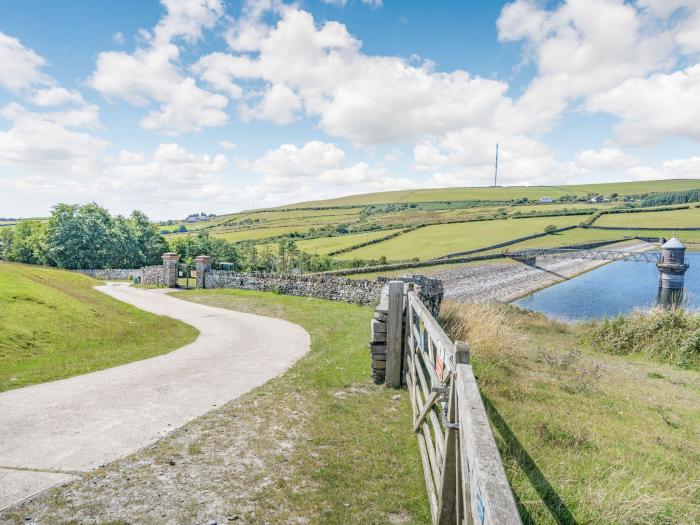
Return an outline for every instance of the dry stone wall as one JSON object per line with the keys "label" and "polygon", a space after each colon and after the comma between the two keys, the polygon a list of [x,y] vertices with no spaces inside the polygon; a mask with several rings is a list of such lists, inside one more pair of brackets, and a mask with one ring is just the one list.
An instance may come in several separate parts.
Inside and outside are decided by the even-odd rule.
{"label": "dry stone wall", "polygon": [[76,269],[75,272],[100,280],[132,280],[140,275],[141,269]]}
{"label": "dry stone wall", "polygon": [[377,303],[384,283],[379,281],[361,280],[353,280],[325,275],[296,275],[265,273],[246,273],[218,270],[210,270],[205,273],[204,282],[204,288],[233,288],[281,293],[286,295],[305,296],[344,302],[368,305]]}
{"label": "dry stone wall", "polygon": [[140,269],[140,280],[141,284],[161,286],[164,286],[164,282],[163,275],[164,271],[163,269],[163,265],[156,265],[154,266],[150,266],[144,267]]}
{"label": "dry stone wall", "polygon": [[441,280],[418,275],[393,278],[379,278],[378,282],[384,283],[379,303],[375,309],[375,313],[370,325],[370,340],[369,347],[371,355],[372,377],[376,385],[385,383],[387,349],[388,301],[388,283],[391,279],[404,281],[404,294],[408,289],[408,284],[413,283],[418,296],[434,317],[438,317],[442,300],[444,296],[444,288]]}

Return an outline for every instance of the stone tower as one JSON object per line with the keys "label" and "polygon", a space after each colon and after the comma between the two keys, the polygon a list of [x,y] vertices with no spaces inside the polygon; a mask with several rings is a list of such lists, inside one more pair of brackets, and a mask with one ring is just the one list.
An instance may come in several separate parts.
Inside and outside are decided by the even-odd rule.
{"label": "stone tower", "polygon": [[662,251],[661,260],[657,265],[660,273],[660,288],[671,289],[682,289],[684,286],[684,275],[689,266],[685,261],[685,251],[686,247],[674,236],[661,247]]}

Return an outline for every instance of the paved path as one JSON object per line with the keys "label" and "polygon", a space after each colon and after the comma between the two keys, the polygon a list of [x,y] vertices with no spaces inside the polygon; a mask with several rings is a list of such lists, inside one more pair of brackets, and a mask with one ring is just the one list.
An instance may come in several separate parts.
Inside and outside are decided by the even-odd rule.
{"label": "paved path", "polygon": [[144,310],[184,321],[198,329],[201,334],[195,342],[168,354],[85,375],[0,393],[0,510],[54,485],[64,482],[153,442],[166,433],[280,374],[310,349],[310,336],[299,326],[285,321],[196,304],[167,296],[168,289],[137,289],[122,283],[110,283],[96,289]]}

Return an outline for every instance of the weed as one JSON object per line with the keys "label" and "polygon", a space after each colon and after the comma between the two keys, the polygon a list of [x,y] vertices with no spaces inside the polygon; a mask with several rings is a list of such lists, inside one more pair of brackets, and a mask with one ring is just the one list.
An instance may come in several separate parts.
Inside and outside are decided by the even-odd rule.
{"label": "weed", "polygon": [[587,432],[583,431],[575,432],[570,431],[557,424],[544,422],[539,422],[535,429],[538,436],[547,444],[564,448],[571,448],[579,450],[592,450],[595,448],[593,444],[589,439]]}

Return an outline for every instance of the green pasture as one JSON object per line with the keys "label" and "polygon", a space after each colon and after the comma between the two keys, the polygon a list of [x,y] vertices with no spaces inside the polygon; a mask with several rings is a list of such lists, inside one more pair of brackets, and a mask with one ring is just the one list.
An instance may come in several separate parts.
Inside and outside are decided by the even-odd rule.
{"label": "green pasture", "polygon": [[653,212],[605,214],[596,220],[594,226],[604,226],[627,227],[631,228],[640,227],[654,228],[657,227],[669,228],[678,227],[700,227],[700,208],[694,208],[687,209]]}
{"label": "green pasture", "polygon": [[297,241],[296,245],[301,251],[315,254],[324,255],[330,252],[347,248],[359,244],[390,235],[401,230],[382,230],[353,234]]}
{"label": "green pasture", "polygon": [[236,242],[250,240],[255,240],[287,235],[293,232],[299,232],[308,231],[313,225],[301,225],[297,226],[283,226],[271,228],[258,228],[235,230],[217,229],[210,232],[212,236],[224,239],[231,242]]}
{"label": "green pasture", "polygon": [[573,225],[581,222],[583,216],[559,216],[553,217],[496,220],[436,225],[429,226],[404,234],[399,237],[342,254],[342,258],[377,259],[383,255],[390,260],[402,260],[417,257],[422,260],[441,256],[451,253],[470,250],[509,240],[515,238],[541,232],[550,224],[562,227]]}
{"label": "green pasture", "polygon": [[601,241],[623,239],[628,236],[630,236],[628,232],[624,231],[597,230],[593,229],[578,228],[554,234],[545,235],[546,236],[517,243],[495,251],[504,251],[502,250],[514,251],[525,248],[542,247],[542,248],[559,247],[564,247],[575,244],[581,244]]}
{"label": "green pasture", "polygon": [[451,188],[391,191],[348,196],[332,199],[294,204],[286,207],[345,206],[349,205],[409,202],[454,201],[463,200],[500,200],[504,201],[522,198],[537,200],[545,196],[556,198],[568,195],[585,196],[588,192],[607,196],[613,193],[621,195],[636,195],[651,192],[659,192],[676,191],[700,188],[700,180],[688,179],[676,179],[678,180],[648,181],[596,184],[557,186],[519,186],[497,187]]}
{"label": "green pasture", "polygon": [[148,313],[116,300],[93,289],[98,281],[76,273],[42,267],[3,263],[0,266],[0,391],[16,388],[91,372],[166,353],[194,341],[198,334],[194,328],[173,319]]}

